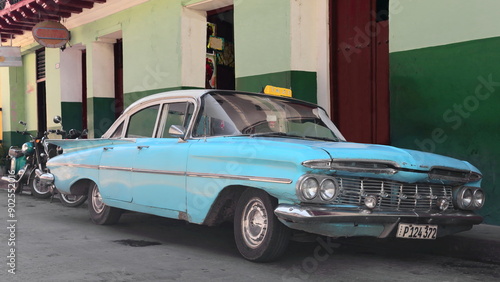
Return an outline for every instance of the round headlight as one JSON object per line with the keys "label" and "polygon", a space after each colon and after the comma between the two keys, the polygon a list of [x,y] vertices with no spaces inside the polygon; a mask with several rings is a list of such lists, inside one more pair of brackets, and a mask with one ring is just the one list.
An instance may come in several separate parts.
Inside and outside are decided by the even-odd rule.
{"label": "round headlight", "polygon": [[472,202],[472,198],[473,194],[471,189],[469,188],[467,188],[463,190],[462,195],[462,205],[464,208],[468,208],[470,207]]}
{"label": "round headlight", "polygon": [[472,200],[474,208],[479,209],[484,205],[484,201],[485,199],[483,191],[480,189],[478,189],[474,191],[472,198]]}
{"label": "round headlight", "polygon": [[336,196],[338,188],[337,189],[338,185],[334,179],[326,179],[322,181],[320,188],[320,195],[322,199],[326,201],[330,201]]}
{"label": "round headlight", "polygon": [[378,200],[377,196],[373,195],[367,195],[364,200],[364,202],[365,206],[369,209],[372,209],[376,207]]}
{"label": "round headlight", "polygon": [[303,180],[300,186],[300,188],[302,195],[305,199],[310,200],[314,199],[317,195],[319,189],[319,185],[318,181],[314,178],[310,177],[308,178]]}
{"label": "round headlight", "polygon": [[439,198],[437,201],[437,205],[440,210],[443,211],[447,210],[449,206],[449,202],[448,199],[444,198]]}

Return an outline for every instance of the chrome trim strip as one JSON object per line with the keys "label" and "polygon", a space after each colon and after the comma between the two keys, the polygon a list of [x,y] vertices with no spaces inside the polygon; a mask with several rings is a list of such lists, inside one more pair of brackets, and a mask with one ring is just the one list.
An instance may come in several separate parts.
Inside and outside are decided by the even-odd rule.
{"label": "chrome trim strip", "polygon": [[191,172],[187,173],[188,178],[189,177],[215,178],[219,179],[224,178],[224,179],[245,180],[251,181],[266,182],[275,183],[288,184],[292,183],[292,180],[283,178],[260,177],[254,176],[229,175],[223,174],[200,173],[190,173]]}
{"label": "chrome trim strip", "polygon": [[98,166],[98,169],[106,170],[110,170],[125,171],[132,172],[133,169],[131,168],[120,167],[108,166]]}
{"label": "chrome trim strip", "polygon": [[182,176],[185,176],[186,174],[185,172],[175,171],[154,170],[150,169],[136,169],[134,168],[130,171],[140,173],[163,174],[170,175]]}
{"label": "chrome trim strip", "polygon": [[51,163],[48,165],[53,166],[60,166],[77,167],[82,168],[95,169],[99,169],[99,166],[97,165],[78,164],[66,163]]}
{"label": "chrome trim strip", "polygon": [[289,179],[283,178],[262,177],[254,176],[235,175],[194,172],[167,171],[163,170],[141,169],[129,168],[124,167],[106,166],[89,165],[79,164],[72,164],[50,163],[49,166],[65,166],[85,168],[89,168],[107,170],[127,171],[128,172],[145,173],[160,174],[181,176],[208,178],[225,179],[242,180],[274,183],[287,184],[291,184],[293,181]]}

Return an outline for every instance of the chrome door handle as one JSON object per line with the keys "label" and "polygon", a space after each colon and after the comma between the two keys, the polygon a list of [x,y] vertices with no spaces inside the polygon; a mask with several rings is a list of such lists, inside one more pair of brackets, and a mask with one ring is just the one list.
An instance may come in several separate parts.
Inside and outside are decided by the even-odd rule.
{"label": "chrome door handle", "polygon": [[142,150],[144,148],[149,148],[149,146],[137,146],[137,149]]}
{"label": "chrome door handle", "polygon": [[103,150],[105,151],[113,149],[113,147],[104,147]]}

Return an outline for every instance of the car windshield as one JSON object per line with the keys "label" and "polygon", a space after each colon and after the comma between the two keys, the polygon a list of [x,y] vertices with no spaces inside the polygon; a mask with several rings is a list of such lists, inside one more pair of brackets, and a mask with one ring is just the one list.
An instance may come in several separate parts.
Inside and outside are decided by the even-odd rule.
{"label": "car windshield", "polygon": [[295,100],[271,96],[234,93],[219,93],[215,92],[205,95],[202,99],[202,107],[193,131],[193,137],[225,136],[241,136],[286,137],[333,141],[346,141],[323,109],[315,105]]}

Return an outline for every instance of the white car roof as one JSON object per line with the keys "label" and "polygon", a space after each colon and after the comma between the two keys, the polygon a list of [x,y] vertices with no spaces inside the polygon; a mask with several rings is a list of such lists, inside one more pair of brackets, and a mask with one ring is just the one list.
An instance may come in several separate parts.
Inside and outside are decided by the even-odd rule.
{"label": "white car roof", "polygon": [[214,91],[214,89],[196,89],[194,90],[181,90],[169,91],[155,94],[147,96],[136,101],[126,108],[123,113],[125,113],[139,105],[144,103],[148,103],[155,100],[161,100],[167,98],[192,98],[197,99],[199,98],[208,92]]}

